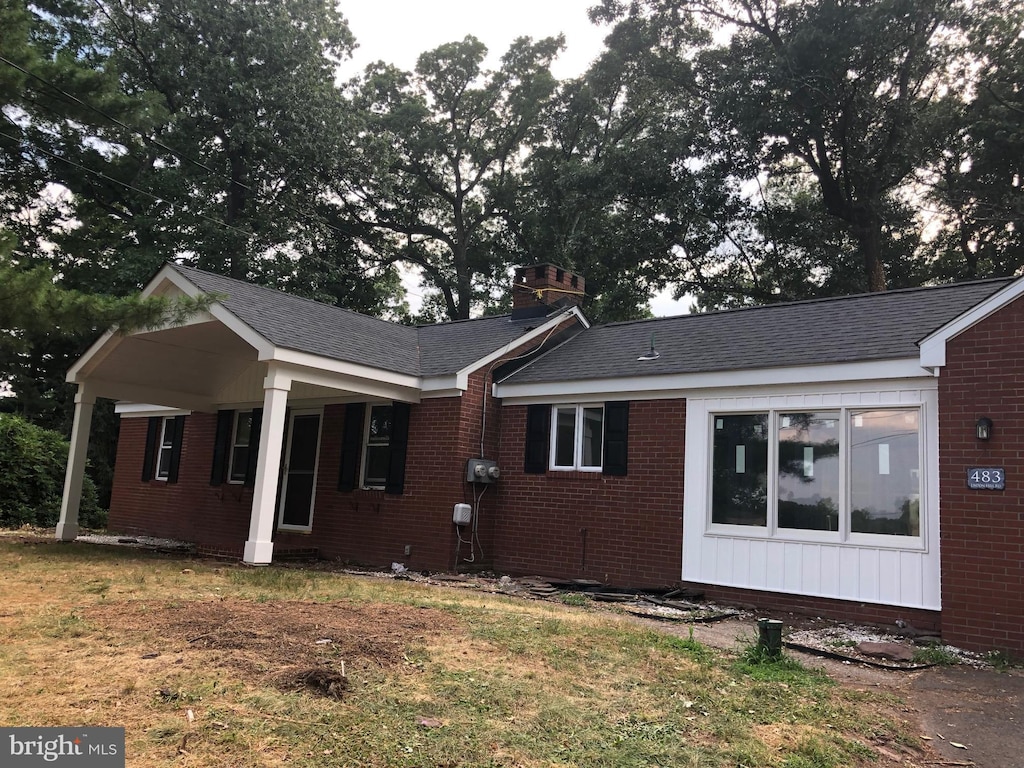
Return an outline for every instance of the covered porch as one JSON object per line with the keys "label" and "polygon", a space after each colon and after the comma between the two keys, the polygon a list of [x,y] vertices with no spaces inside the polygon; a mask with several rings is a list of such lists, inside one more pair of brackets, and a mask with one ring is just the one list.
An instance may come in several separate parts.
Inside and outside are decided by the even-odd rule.
{"label": "covered porch", "polygon": [[[78,515],[94,406],[98,398],[147,405],[148,412],[180,415],[261,409],[260,439],[252,463],[254,467],[252,502],[243,559],[247,564],[264,565],[272,562],[275,530],[279,527],[279,491],[282,479],[289,416],[322,412],[324,405],[353,402],[419,402],[420,390],[418,377],[285,348],[269,341],[218,303],[185,324],[127,334],[108,332],[71,368],[66,379],[77,386],[71,443],[56,538],[65,542],[75,539],[79,533]],[[200,294],[199,290],[172,270],[157,276],[148,292]],[[322,419],[310,420],[305,429],[315,426],[312,447],[315,461]],[[155,473],[162,472],[158,459]]]}

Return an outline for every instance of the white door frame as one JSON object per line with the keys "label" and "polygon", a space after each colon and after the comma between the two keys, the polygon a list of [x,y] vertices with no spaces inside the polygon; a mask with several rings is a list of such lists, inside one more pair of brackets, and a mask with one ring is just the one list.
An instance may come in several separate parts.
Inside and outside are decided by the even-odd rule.
{"label": "white door frame", "polygon": [[[312,527],[319,467],[320,452],[323,429],[323,406],[316,408],[295,409],[291,411],[288,417],[285,436],[286,440],[286,450],[281,475],[282,479],[278,505],[277,524],[278,531],[310,532]],[[309,525],[305,526],[288,525],[283,522],[286,501],[294,431],[294,424],[296,417],[313,415],[318,416],[318,424],[309,513]]]}

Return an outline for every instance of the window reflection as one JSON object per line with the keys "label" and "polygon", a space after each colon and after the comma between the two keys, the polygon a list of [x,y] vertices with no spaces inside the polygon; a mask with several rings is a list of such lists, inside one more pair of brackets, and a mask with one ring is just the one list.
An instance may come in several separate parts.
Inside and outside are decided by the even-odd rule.
{"label": "window reflection", "polygon": [[920,535],[920,472],[919,413],[917,409],[883,410],[854,412],[850,414],[850,430],[852,503],[851,532],[912,536]]}
{"label": "window reflection", "polygon": [[838,412],[816,413],[782,413],[778,415],[778,526],[784,528],[835,531],[839,529],[839,450],[840,416]]}
{"label": "window reflection", "polygon": [[767,521],[768,414],[732,414],[714,416],[714,432],[712,474],[712,522],[736,525],[765,526]]}

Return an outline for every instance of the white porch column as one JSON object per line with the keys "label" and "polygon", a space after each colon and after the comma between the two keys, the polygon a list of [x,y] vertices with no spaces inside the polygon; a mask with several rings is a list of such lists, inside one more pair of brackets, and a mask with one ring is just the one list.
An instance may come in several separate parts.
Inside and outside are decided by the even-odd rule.
{"label": "white porch column", "polygon": [[73,541],[78,535],[78,520],[84,473],[86,465],[92,415],[96,397],[85,382],[78,384],[78,390],[75,396],[75,408],[69,452],[59,520],[56,529],[56,539],[62,541]]}
{"label": "white porch column", "polygon": [[271,563],[273,550],[272,536],[275,522],[277,493],[283,442],[287,401],[291,385],[291,378],[271,364],[264,382],[265,394],[250,524],[249,537],[245,544],[243,562],[253,565],[266,565]]}

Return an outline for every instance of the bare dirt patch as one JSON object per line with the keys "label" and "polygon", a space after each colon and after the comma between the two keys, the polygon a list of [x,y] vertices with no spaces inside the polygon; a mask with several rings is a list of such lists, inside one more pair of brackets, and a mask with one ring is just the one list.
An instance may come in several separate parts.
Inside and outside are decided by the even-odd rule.
{"label": "bare dirt patch", "polygon": [[339,699],[348,688],[347,675],[350,671],[388,668],[403,664],[411,647],[422,646],[454,628],[457,622],[451,615],[435,609],[389,604],[363,604],[286,601],[261,603],[234,599],[225,599],[208,602],[195,602],[158,608],[130,603],[115,603],[88,608],[84,617],[97,627],[121,634],[131,634],[154,647],[148,655],[163,653],[208,653],[219,668],[231,668],[242,680],[256,675],[267,679],[281,690],[303,689]]}

